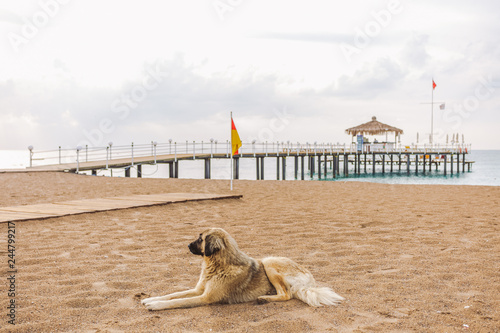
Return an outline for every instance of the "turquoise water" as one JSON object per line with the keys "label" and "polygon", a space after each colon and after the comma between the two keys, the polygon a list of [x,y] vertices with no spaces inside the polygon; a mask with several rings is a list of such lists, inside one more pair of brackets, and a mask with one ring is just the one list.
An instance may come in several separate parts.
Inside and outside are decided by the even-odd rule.
{"label": "turquoise water", "polygon": [[[445,177],[443,166],[440,166],[440,170],[436,171],[434,165],[430,173],[427,166],[425,174],[423,174],[421,165],[417,175],[412,165],[409,175],[404,164],[401,171],[395,171],[399,168],[395,165],[391,174],[387,165],[384,175],[378,165],[376,175],[372,175],[371,166],[368,166],[366,175],[363,168],[360,175],[355,175],[351,164],[349,177],[343,176],[343,171],[337,178],[333,178],[332,170],[328,167],[328,175],[320,181],[359,181],[395,184],[434,184],[457,185],[475,185],[500,186],[500,151],[478,150],[466,155],[466,160],[475,162],[471,167],[471,171],[456,173],[456,159],[454,166],[454,174],[450,175],[450,165],[447,166],[447,173]],[[203,178],[203,161],[183,161],[180,165],[180,178]],[[230,165],[229,160],[220,160],[212,162],[212,178],[219,179],[229,179]],[[255,159],[243,159],[240,163],[240,179],[256,180],[256,164]],[[277,171],[276,158],[265,158],[265,179],[272,180],[277,179]],[[286,179],[294,181],[294,158],[288,157]],[[305,180],[318,180],[316,174],[312,179],[306,171]],[[462,168],[462,163],[460,163],[460,171]],[[199,163],[196,167],[193,163]],[[307,168],[307,161],[304,166]]]}
{"label": "turquoise water", "polygon": [[370,169],[368,174],[354,175],[349,175],[349,177],[343,177],[337,178],[337,181],[361,181],[382,183],[395,184],[435,184],[458,185],[475,185],[500,186],[500,151],[478,150],[466,155],[466,160],[475,162],[471,167],[471,171],[462,172],[462,166],[460,162],[460,173],[456,173],[456,161],[454,165],[454,174],[450,176],[450,169],[448,164],[447,169],[447,175],[444,175],[444,170],[441,165],[439,172],[433,167],[430,173],[427,168],[425,175],[422,172],[422,167],[420,166],[418,175],[415,172],[413,165],[408,175],[404,165],[402,172],[387,173],[387,166],[385,174],[378,173],[373,176]]}
{"label": "turquoise water", "polygon": [[[442,165],[440,171],[435,171],[434,166],[431,172],[427,170],[424,176],[421,165],[417,175],[413,166],[408,175],[404,164],[401,172],[397,171],[390,174],[388,166],[385,174],[378,172],[373,176],[369,165],[366,175],[362,170],[361,175],[355,175],[351,164],[350,169],[350,174],[347,178],[342,175],[334,179],[329,168],[327,176],[320,181],[361,181],[394,184],[428,184],[500,186],[500,150],[475,150],[466,156],[466,161],[475,161],[470,171],[456,173],[456,163],[454,167],[454,174],[450,175],[450,169],[448,164],[448,175],[444,175]],[[29,153],[25,151],[0,151],[0,169],[23,168],[29,165]],[[179,178],[203,179],[204,175],[204,160],[179,161]],[[230,159],[213,159],[212,164],[212,179],[230,179]],[[256,161],[252,158],[245,158],[240,161],[240,179],[256,180]],[[168,178],[168,165],[143,165],[143,178]],[[269,180],[276,180],[276,158],[267,157],[265,161],[265,170],[264,179]],[[290,156],[287,160],[286,180],[294,180],[294,159]],[[113,170],[113,176],[124,177],[124,169]],[[110,176],[110,171],[99,171],[98,175]],[[304,180],[317,180],[317,176],[311,178],[307,172]],[[132,171],[132,177],[136,177],[136,173]]]}
{"label": "turquoise water", "polygon": [[[427,166],[425,176],[420,165],[418,174],[416,174],[413,165],[408,175],[404,164],[401,172],[397,171],[390,173],[387,165],[386,172],[382,175],[380,166],[378,166],[377,172],[374,176],[369,165],[366,175],[362,169],[361,175],[354,175],[354,167],[350,164],[350,175],[346,178],[341,171],[341,175],[334,179],[332,170],[328,167],[328,175],[320,181],[359,181],[395,184],[434,184],[457,185],[475,185],[500,186],[500,151],[478,150],[466,155],[466,160],[475,162],[472,166],[470,171],[456,173],[456,159],[454,166],[454,174],[450,175],[450,168],[448,164],[446,177],[442,165],[437,172],[434,166],[429,173]],[[179,161],[179,177],[200,179],[204,178],[204,161]],[[230,179],[230,160],[212,160],[212,179]],[[240,179],[256,180],[256,159],[246,158],[240,161]],[[267,157],[265,161],[265,172],[264,179],[269,180],[277,180],[277,169],[276,158]],[[168,177],[168,170],[166,166],[143,166],[143,173],[155,172],[148,177]],[[294,157],[288,157],[287,162],[286,180],[294,180]],[[307,171],[304,180],[318,180],[316,174],[312,179]],[[399,169],[395,165],[394,170]],[[304,166],[307,168],[307,161]]]}

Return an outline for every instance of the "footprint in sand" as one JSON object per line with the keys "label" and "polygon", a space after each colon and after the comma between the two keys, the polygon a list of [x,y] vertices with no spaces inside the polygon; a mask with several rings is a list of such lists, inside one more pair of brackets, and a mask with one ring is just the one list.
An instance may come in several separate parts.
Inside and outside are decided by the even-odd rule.
{"label": "footprint in sand", "polygon": [[412,259],[414,256],[415,255],[407,254],[402,254],[400,257],[400,259]]}
{"label": "footprint in sand", "polygon": [[70,252],[64,252],[62,253],[57,257],[62,258],[70,258],[71,254]]}
{"label": "footprint in sand", "polygon": [[105,282],[96,282],[92,283],[93,290],[94,289],[99,291],[103,291],[108,289],[108,287],[107,287]]}
{"label": "footprint in sand", "polygon": [[73,298],[69,298],[66,302],[66,305],[71,308],[77,308],[75,309],[86,308],[95,308],[106,304],[107,300],[100,297],[99,298],[93,297],[77,297]]}
{"label": "footprint in sand", "polygon": [[127,271],[128,269],[128,264],[118,264],[113,271]]}
{"label": "footprint in sand", "polygon": [[380,331],[380,327],[376,327],[385,323],[396,323],[400,320],[396,318],[388,318],[386,315],[382,316],[378,314],[358,311],[353,313],[357,316],[354,317],[351,325],[343,327],[340,331],[341,332],[366,331]]}
{"label": "footprint in sand", "polygon": [[118,302],[121,306],[122,307],[129,309],[134,307],[136,304],[133,298],[120,298],[122,299],[118,299]]}
{"label": "footprint in sand", "polygon": [[386,269],[382,269],[375,271],[367,271],[367,273],[372,274],[385,274],[396,273],[400,271],[400,269],[390,268],[384,268]]}
{"label": "footprint in sand", "polygon": [[[131,230],[135,231],[136,230],[136,226],[133,224],[121,222],[117,222],[116,225],[121,227],[120,230],[126,230],[131,231]],[[131,221],[139,221],[139,219],[134,219]]]}
{"label": "footprint in sand", "polygon": [[[114,250],[110,252],[112,255],[116,255],[125,259],[130,259],[134,260],[139,258],[136,256],[125,254],[121,252],[119,252],[115,250]],[[123,248],[122,248],[121,250],[128,250]]]}

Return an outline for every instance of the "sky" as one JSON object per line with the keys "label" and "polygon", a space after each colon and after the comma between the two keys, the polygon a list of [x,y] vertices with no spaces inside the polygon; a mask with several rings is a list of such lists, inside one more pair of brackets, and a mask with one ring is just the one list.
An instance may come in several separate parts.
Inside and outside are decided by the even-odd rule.
{"label": "sky", "polygon": [[141,1],[107,0],[28,0],[18,1],[0,0],[0,149],[26,149],[30,144],[39,150],[85,146],[125,145],[130,143],[208,141],[212,138],[222,142],[230,139],[230,111],[243,142],[288,142],[349,143],[353,140],[344,130],[369,121],[375,115],[379,121],[404,130],[401,141],[405,145],[429,142],[432,122],[433,142],[443,144],[456,133],[475,149],[500,149],[500,141],[495,134],[500,124],[500,1],[444,1],[366,0],[341,1],[323,0],[300,1],[229,0]]}

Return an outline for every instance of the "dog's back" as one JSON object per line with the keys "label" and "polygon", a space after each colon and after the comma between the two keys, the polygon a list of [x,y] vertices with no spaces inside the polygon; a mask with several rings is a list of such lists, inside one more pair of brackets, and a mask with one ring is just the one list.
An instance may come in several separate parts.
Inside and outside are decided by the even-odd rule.
{"label": "dog's back", "polygon": [[231,286],[228,290],[228,296],[225,302],[230,303],[238,303],[256,300],[260,296],[268,294],[275,294],[275,290],[269,281],[266,274],[264,266],[260,260],[250,259],[251,261],[250,266],[243,268],[247,272],[242,272],[239,276],[228,281]]}
{"label": "dog's back", "polygon": [[275,289],[267,277],[264,266],[261,261],[250,257],[239,249],[235,240],[223,229],[213,228],[205,232],[212,247],[215,245],[218,249],[216,252],[209,256],[204,256],[203,272],[202,273],[203,278],[209,286],[211,297],[215,302],[232,304],[246,302],[255,300],[260,296],[275,293]]}

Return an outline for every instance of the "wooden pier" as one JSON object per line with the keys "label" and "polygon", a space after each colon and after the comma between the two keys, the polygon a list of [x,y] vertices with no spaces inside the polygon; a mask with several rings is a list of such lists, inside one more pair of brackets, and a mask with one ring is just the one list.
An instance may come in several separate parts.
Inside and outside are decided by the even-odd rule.
{"label": "wooden pier", "polygon": [[[245,158],[255,159],[255,180],[264,180],[265,160],[275,159],[277,180],[286,180],[287,170],[293,165],[294,179],[304,180],[308,177],[321,179],[363,174],[412,173],[425,175],[433,171],[442,171],[444,175],[470,171],[473,161],[467,161],[466,157],[470,150],[470,146],[458,145],[451,147],[427,146],[419,147],[408,147],[379,151],[357,151],[343,145],[325,144],[321,145],[273,143],[258,144],[254,143],[243,145],[239,155],[233,156],[234,179],[239,179],[240,172],[240,160]],[[176,143],[127,146],[118,147],[90,148],[71,150],[60,150],[36,153],[30,151],[32,158],[31,164],[35,161],[48,161],[57,158],[59,163],[51,163],[33,166],[27,170],[44,170],[74,172],[90,171],[95,176],[98,170],[117,169],[125,169],[125,177],[130,177],[132,168],[137,169],[137,177],[142,177],[142,165],[168,164],[169,168],[169,178],[179,178],[179,161],[194,160],[204,160],[204,179],[211,179],[212,159],[231,159],[228,143],[222,148],[212,142],[208,144],[192,142],[181,146]]]}
{"label": "wooden pier", "polygon": [[77,200],[41,204],[5,207],[0,207],[0,223],[5,223],[14,221],[37,220],[64,216],[113,210],[125,209],[139,207],[163,205],[180,202],[210,200],[231,199],[239,199],[243,195],[231,195],[200,193],[166,193],[162,194],[142,195],[133,195],[127,196]]}

